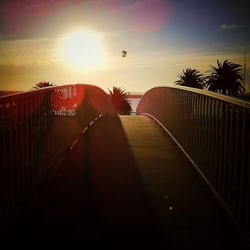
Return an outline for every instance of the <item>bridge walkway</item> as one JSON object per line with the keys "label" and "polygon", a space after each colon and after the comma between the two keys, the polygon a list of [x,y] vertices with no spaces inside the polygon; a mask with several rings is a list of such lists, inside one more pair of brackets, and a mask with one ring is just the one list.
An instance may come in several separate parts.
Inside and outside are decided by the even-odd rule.
{"label": "bridge walkway", "polygon": [[119,120],[106,116],[99,120],[81,137],[76,145],[67,155],[54,176],[39,190],[33,202],[32,208],[25,218],[19,222],[15,229],[16,237],[31,237],[35,239],[74,240],[97,242],[102,241],[112,243],[123,242],[122,244],[137,242],[142,245],[148,246],[149,244],[158,245],[166,249],[225,249],[230,246],[236,249],[244,249],[244,243],[238,231],[205,184],[194,170],[191,164],[164,130],[153,119],[143,116],[120,116]]}

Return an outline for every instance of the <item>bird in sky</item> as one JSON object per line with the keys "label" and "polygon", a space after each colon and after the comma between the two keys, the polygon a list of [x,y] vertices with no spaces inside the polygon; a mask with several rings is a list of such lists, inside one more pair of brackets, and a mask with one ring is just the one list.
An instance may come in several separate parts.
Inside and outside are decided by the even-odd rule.
{"label": "bird in sky", "polygon": [[126,57],[127,55],[127,51],[123,50],[122,51],[122,57]]}

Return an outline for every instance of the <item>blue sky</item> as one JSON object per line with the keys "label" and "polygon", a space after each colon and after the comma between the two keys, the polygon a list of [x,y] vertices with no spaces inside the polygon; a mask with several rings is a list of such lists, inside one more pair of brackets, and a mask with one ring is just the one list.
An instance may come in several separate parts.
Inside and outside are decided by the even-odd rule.
{"label": "blue sky", "polygon": [[[236,1],[212,0],[208,1],[188,0],[138,0],[134,1],[128,0],[91,0],[87,1],[75,0],[70,1],[62,0],[55,1],[49,0],[9,0],[0,2],[0,89],[13,90],[27,90],[37,82],[42,81],[50,81],[57,84],[80,83],[87,83],[99,86],[105,90],[115,85],[130,91],[145,91],[155,86],[171,84],[177,79],[177,74],[187,67],[193,67],[205,74],[210,65],[216,65],[216,60],[223,60],[227,59],[236,63],[243,64],[243,50],[250,54],[250,22],[249,18],[250,2],[241,0]],[[101,41],[102,59],[98,64],[87,67],[76,68],[58,54],[58,48],[61,39],[76,28],[86,29],[97,34]],[[122,48],[128,51],[127,57],[121,58],[121,52]],[[246,63],[250,65],[249,55]]]}

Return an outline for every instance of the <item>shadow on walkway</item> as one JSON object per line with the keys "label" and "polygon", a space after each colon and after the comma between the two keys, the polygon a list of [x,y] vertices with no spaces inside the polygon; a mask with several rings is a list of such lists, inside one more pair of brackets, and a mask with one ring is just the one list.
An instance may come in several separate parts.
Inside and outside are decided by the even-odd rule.
{"label": "shadow on walkway", "polygon": [[98,121],[82,136],[72,151],[70,151],[59,169],[46,185],[41,188],[34,201],[32,211],[20,222],[15,231],[17,238],[29,237],[36,239],[80,240],[107,241],[115,242],[126,241],[139,241],[146,243],[156,241],[161,241],[161,235],[156,222],[156,216],[147,196],[146,191],[125,135],[119,118],[110,117],[106,116]]}

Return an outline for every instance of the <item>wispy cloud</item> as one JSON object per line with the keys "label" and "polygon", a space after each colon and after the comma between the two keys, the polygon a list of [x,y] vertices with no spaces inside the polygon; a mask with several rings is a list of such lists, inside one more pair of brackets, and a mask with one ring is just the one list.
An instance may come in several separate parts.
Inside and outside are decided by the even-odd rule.
{"label": "wispy cloud", "polygon": [[237,29],[241,27],[241,25],[235,24],[222,24],[220,27],[221,30],[233,30]]}

